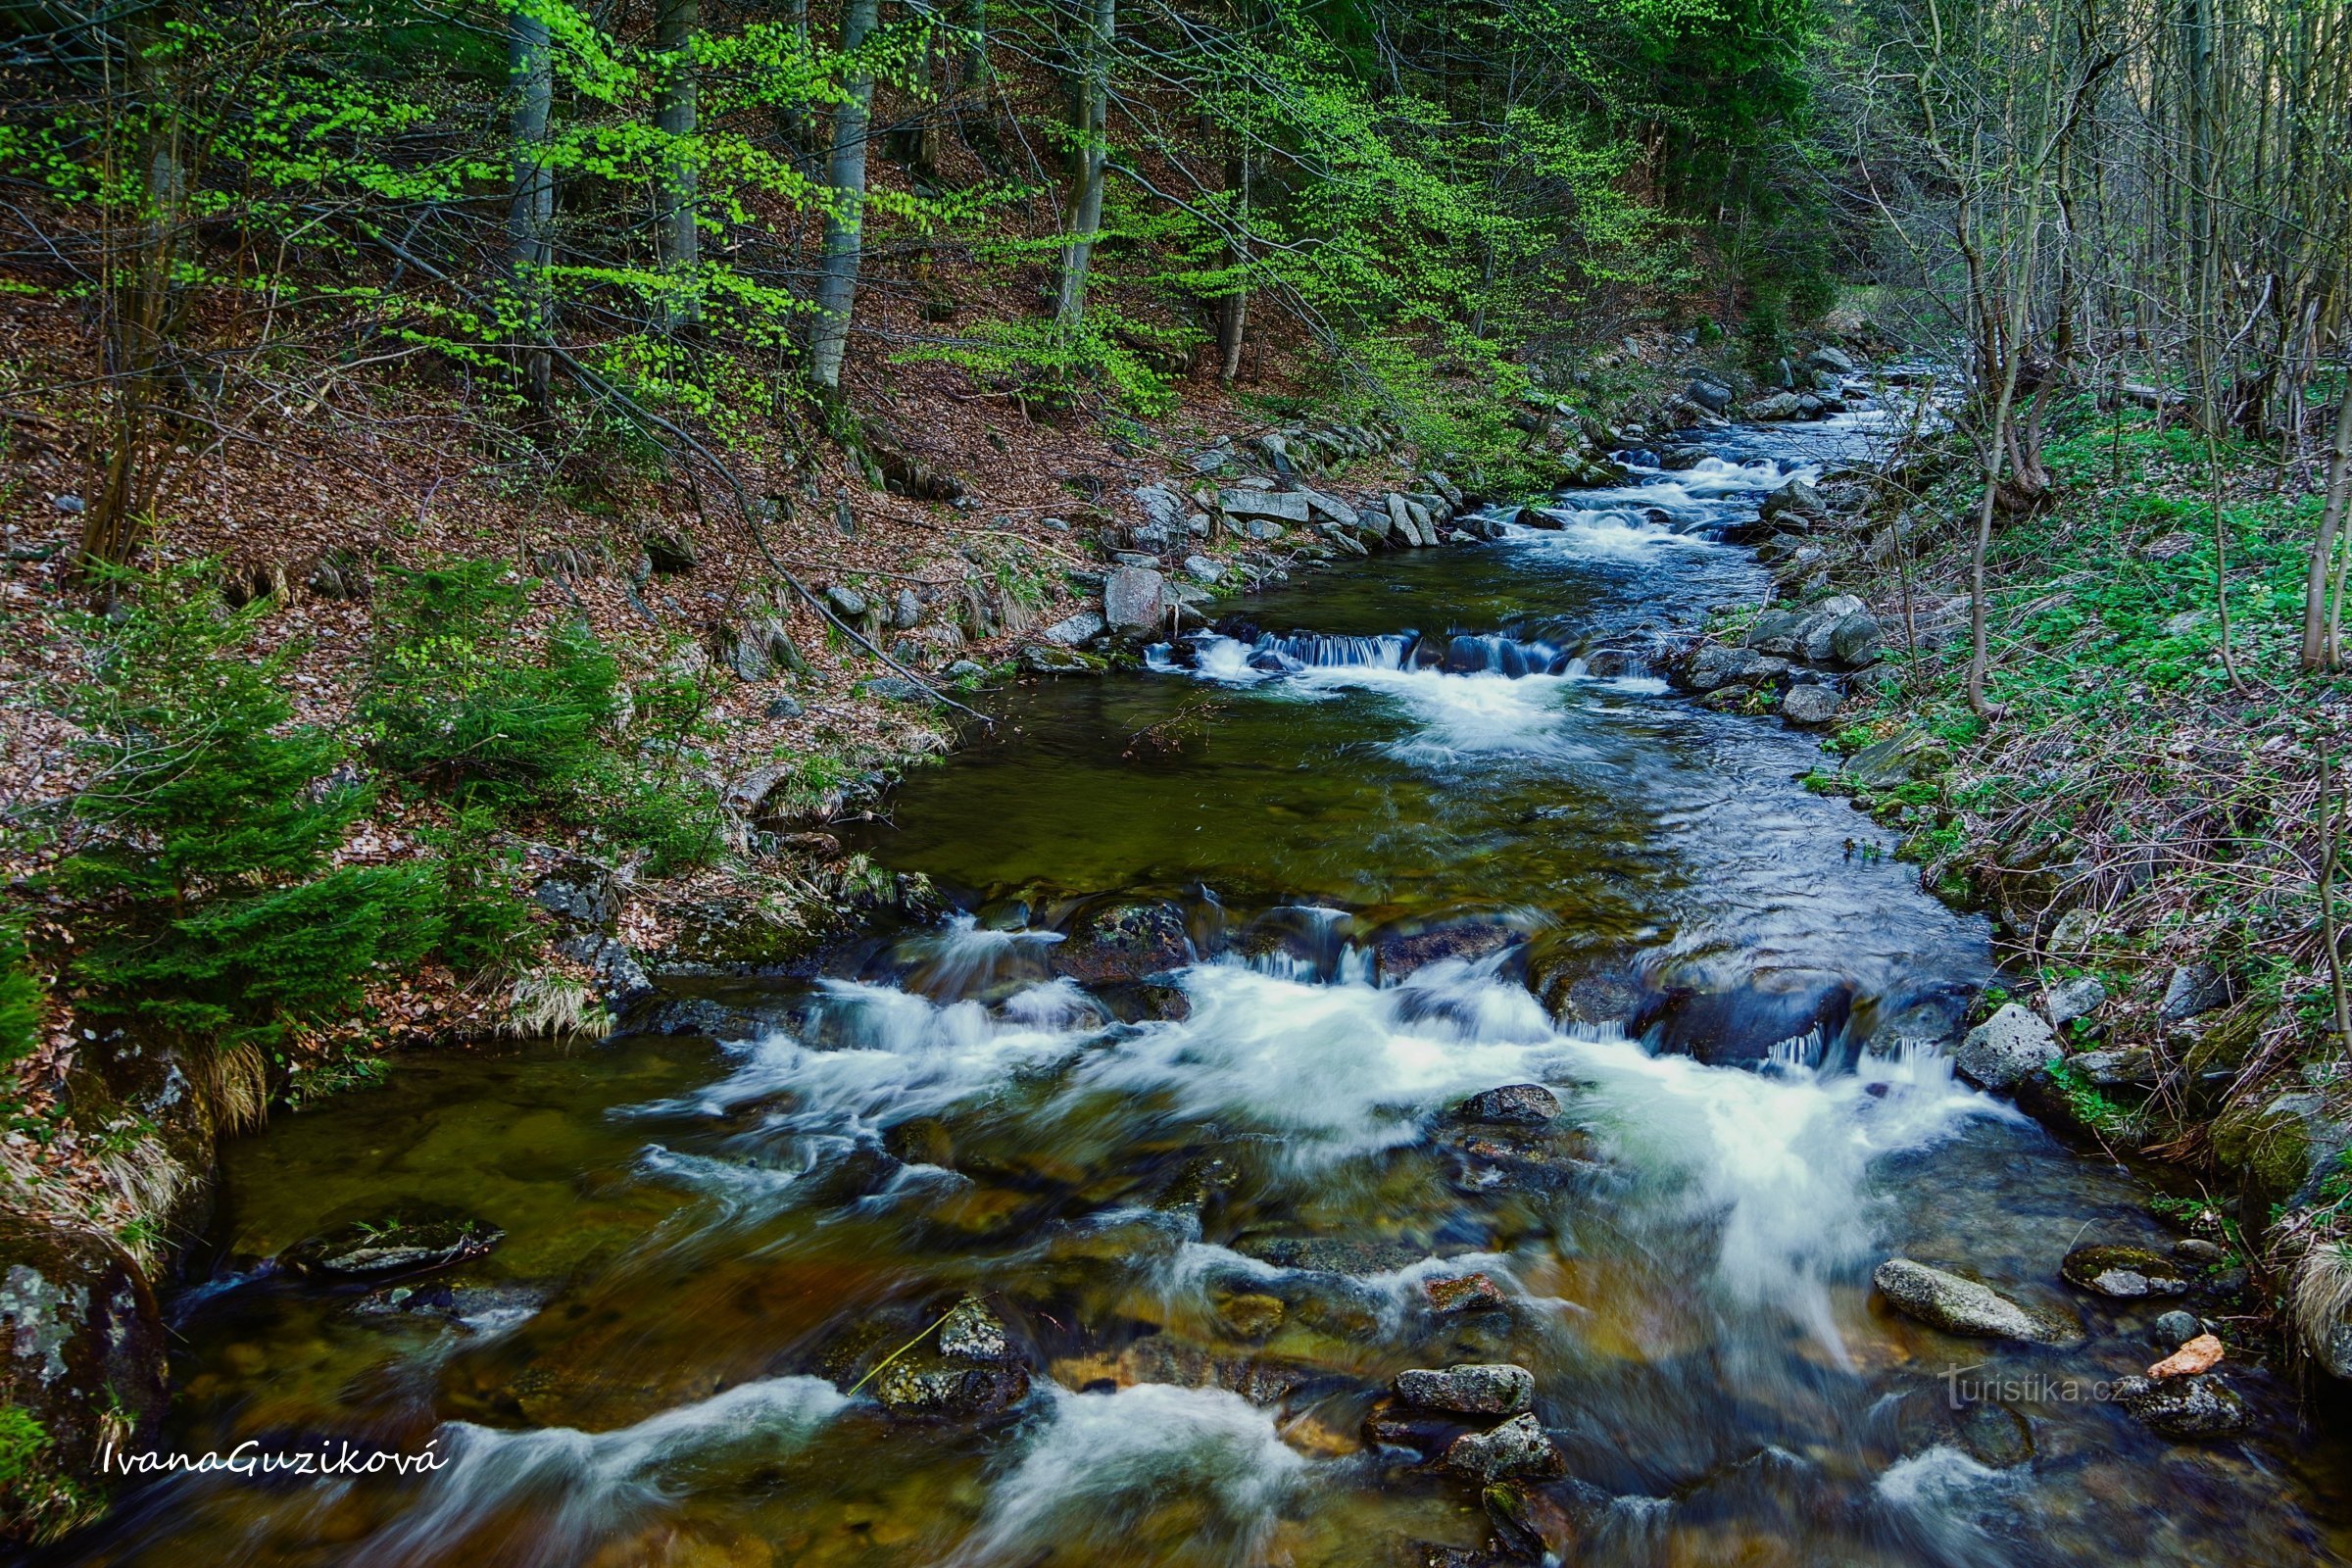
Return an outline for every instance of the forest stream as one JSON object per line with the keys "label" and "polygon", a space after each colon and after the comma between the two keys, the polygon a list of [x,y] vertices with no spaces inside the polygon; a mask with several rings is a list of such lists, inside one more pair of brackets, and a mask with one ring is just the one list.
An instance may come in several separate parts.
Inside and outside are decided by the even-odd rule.
{"label": "forest stream", "polygon": [[[1888,417],[1861,412],[1812,424],[1717,430],[1696,468],[1636,466],[1630,487],[1575,493],[1488,544],[1381,556],[1222,607],[1234,615],[1152,652],[1147,670],[994,693],[995,733],[908,783],[861,846],[890,867],[930,876],[957,912],[833,953],[810,978],[702,982],[640,1034],[595,1045],[428,1056],[226,1148],[223,1245],[210,1278],[175,1297],[172,1446],[192,1453],[431,1447],[438,1469],[397,1477],[182,1475],[151,1480],[57,1557],[82,1563],[895,1565],[1347,1564],[1551,1560],[1594,1564],[2281,1564],[2339,1560],[2343,1452],[2305,1425],[2284,1378],[2231,1360],[2256,1420],[2243,1437],[2172,1444],[2096,1391],[2166,1353],[2153,1320],[2194,1299],[2111,1300],[2070,1289],[2058,1260],[2084,1240],[2167,1249],[2146,1182],[1955,1079],[1945,1050],[1992,970],[1987,927],[1934,901],[1866,816],[1803,787],[1819,738],[1670,693],[1644,656],[1771,585],[1749,552],[1717,537],[1785,478],[1864,454]],[[394,1202],[468,1215],[504,1238],[458,1266],[393,1283],[343,1283],[261,1261]],[[1888,1309],[1871,1272],[1897,1254],[1966,1273],[2082,1321],[2075,1344],[1955,1339]],[[1492,1408],[1445,1412],[1393,1395],[1398,1373],[1469,1364],[1526,1369],[1542,1458],[1480,1477],[1442,1455],[1527,1397],[1499,1373]]]}

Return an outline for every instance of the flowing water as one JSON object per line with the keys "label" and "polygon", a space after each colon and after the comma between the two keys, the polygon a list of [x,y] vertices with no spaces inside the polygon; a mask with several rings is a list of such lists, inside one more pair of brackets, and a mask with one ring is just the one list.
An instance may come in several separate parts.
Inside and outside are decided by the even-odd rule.
{"label": "flowing water", "polygon": [[[1525,1365],[1567,1474],[1544,1487],[1560,1560],[1614,1564],[2333,1562],[2343,1540],[2325,1465],[2341,1460],[2262,1369],[2234,1370],[2262,1419],[2247,1439],[2173,1446],[2089,1391],[2153,1359],[2152,1306],[2083,1299],[2057,1281],[2058,1258],[2082,1239],[2164,1245],[2140,1184],[1955,1081],[1938,1047],[1989,971],[1985,929],[1928,899],[1863,817],[1799,786],[1816,741],[1669,695],[1644,657],[1769,581],[1714,532],[1779,482],[1869,440],[1869,417],[1725,438],[1704,467],[1580,495],[1490,545],[1387,556],[1234,607],[1247,619],[1154,652],[1152,671],[1002,693],[999,734],[910,784],[868,848],[946,890],[958,914],[836,953],[810,977],[707,987],[714,1035],[623,1038],[592,1049],[429,1058],[228,1150],[226,1245],[213,1281],[179,1298],[173,1446],[191,1452],[426,1448],[441,1467],[408,1477],[178,1476],[152,1484],[64,1555],[85,1562],[1086,1565],[1408,1563],[1490,1537],[1479,1490],[1364,1432],[1395,1373],[1466,1360]],[[295,1241],[393,1200],[459,1207],[507,1231],[490,1256],[398,1291],[327,1288],[258,1265]],[[984,1302],[1030,1374],[1026,1394],[983,1417],[899,1419],[863,1378],[969,1295]],[[1902,1251],[2082,1312],[2090,1338],[2072,1349],[1950,1340],[1872,1302],[1869,1270]],[[1521,1082],[1551,1085],[1566,1110],[1550,1131],[1465,1128],[1446,1114],[1465,1095]],[[1446,1282],[1479,1274],[1492,1291],[1441,1312]]]}

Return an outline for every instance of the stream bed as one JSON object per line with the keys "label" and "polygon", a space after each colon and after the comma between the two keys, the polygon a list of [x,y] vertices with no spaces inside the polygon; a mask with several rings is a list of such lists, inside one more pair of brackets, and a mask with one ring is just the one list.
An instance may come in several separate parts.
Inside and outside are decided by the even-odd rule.
{"label": "stream bed", "polygon": [[[2067,1288],[2057,1262],[2083,1240],[2166,1247],[2143,1185],[1954,1079],[1941,1049],[1990,971],[1987,930],[1928,898],[1864,816],[1802,788],[1818,739],[1670,694],[1643,657],[1770,583],[1748,553],[1713,537],[1781,481],[1865,448],[1880,424],[1853,417],[1717,434],[1701,467],[1561,498],[1548,522],[1480,546],[1384,555],[1230,606],[1250,622],[1154,652],[1152,670],[997,693],[998,733],[907,784],[866,849],[936,882],[958,912],[839,951],[810,978],[708,983],[679,1017],[708,1031],[403,1061],[390,1082],[283,1118],[225,1152],[226,1245],[215,1279],[175,1301],[173,1446],[192,1453],[427,1447],[440,1467],[409,1476],[176,1476],[149,1484],[58,1557],[83,1563],[725,1565],[1478,1564],[2279,1564],[2340,1560],[2342,1451],[2267,1370],[2230,1363],[2258,1419],[2242,1438],[2172,1445],[2094,1391],[2167,1352],[2151,1323],[2179,1300],[2108,1301]],[[1398,1372],[1460,1363],[1523,1366],[1559,1472],[1514,1483],[1520,1556],[1486,1558],[1496,1526],[1478,1483],[1432,1461],[1437,1435],[1387,1397]],[[395,1201],[463,1211],[505,1232],[497,1249],[456,1269],[370,1290],[256,1266],[309,1236]],[[2082,1315],[2088,1337],[2070,1348],[1952,1339],[1873,1301],[1871,1269],[1899,1252]],[[1466,1118],[1467,1096],[1545,1085],[1560,1110]]]}

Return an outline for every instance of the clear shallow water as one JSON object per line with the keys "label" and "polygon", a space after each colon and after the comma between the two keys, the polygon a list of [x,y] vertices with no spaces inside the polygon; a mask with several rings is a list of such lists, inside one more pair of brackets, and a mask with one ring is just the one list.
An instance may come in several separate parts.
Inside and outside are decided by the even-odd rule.
{"label": "clear shallow water", "polygon": [[[2121,1375],[2150,1361],[2149,1307],[2084,1301],[2056,1281],[2057,1259],[2081,1238],[2162,1243],[2135,1181],[2067,1152],[1918,1045],[1985,975],[1984,932],[1922,896],[1907,868],[1846,854],[1868,824],[1795,785],[1816,747],[1769,722],[1695,710],[1638,673],[1594,680],[1576,662],[1598,647],[1639,651],[1766,582],[1744,553],[1707,542],[1704,529],[1842,437],[1822,429],[1739,433],[1730,467],[1567,500],[1565,525],[1482,547],[1388,557],[1238,607],[1273,638],[1499,637],[1562,671],[1513,676],[1390,668],[1389,644],[1291,643],[1350,663],[1252,669],[1253,638],[1170,651],[1161,672],[1005,693],[1004,735],[911,784],[875,851],[949,887],[963,917],[838,955],[822,979],[714,988],[746,1020],[725,1040],[631,1038],[590,1051],[427,1060],[231,1149],[222,1285],[181,1299],[175,1442],[195,1451],[340,1437],[445,1456],[429,1478],[337,1482],[184,1478],[154,1486],[62,1555],[91,1563],[1354,1564],[1419,1560],[1415,1542],[1480,1546],[1490,1531],[1475,1489],[1365,1442],[1362,1419],[1399,1369],[1511,1359],[1537,1374],[1537,1412],[1565,1455],[1577,1560],[1597,1563],[2175,1563],[2332,1561],[2333,1513],[2306,1484],[2338,1450],[2300,1431],[2274,1381],[2239,1371],[2265,1421],[2249,1441],[2175,1447],[2052,1385]],[[503,1248],[405,1304],[235,1270],[389,1196],[456,1205],[506,1228]],[[967,1291],[985,1298],[1032,1368],[1028,1397],[990,1421],[895,1422],[856,1378]],[[2082,1309],[2091,1337],[2071,1350],[1956,1342],[1871,1305],[1868,1270],[1893,1251],[1970,1268],[2025,1298]],[[1567,1112],[1555,1136],[1497,1152],[1446,1125],[1445,1108],[1474,1091],[1532,1080],[1555,1086]],[[2033,1457],[1997,1470],[1975,1457],[1944,1374],[2010,1379]],[[1499,1306],[1442,1316],[1426,1287],[1477,1270],[1496,1285]]]}

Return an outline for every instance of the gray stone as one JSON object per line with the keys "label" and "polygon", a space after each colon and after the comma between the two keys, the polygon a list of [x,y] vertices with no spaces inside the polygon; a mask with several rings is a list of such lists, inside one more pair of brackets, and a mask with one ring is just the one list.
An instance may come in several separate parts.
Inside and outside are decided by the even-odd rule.
{"label": "gray stone", "polygon": [[1137,487],[1134,494],[1150,526],[1164,531],[1174,531],[1182,527],[1190,504],[1174,489],[1166,484],[1155,483]]}
{"label": "gray stone", "polygon": [[2078,1288],[2105,1297],[2126,1299],[2184,1294],[2190,1282],[2175,1260],[2141,1248],[2094,1245],[2076,1248],[2068,1252],[2060,1265],[2063,1277]]}
{"label": "gray stone", "polygon": [[2098,1088],[2152,1087],[2161,1079],[2161,1067],[2151,1051],[2145,1048],[2117,1048],[2083,1053],[2070,1058],[2068,1065]]}
{"label": "gray stone", "polygon": [[532,900],[561,918],[585,929],[609,928],[619,914],[622,902],[619,886],[611,873],[586,861],[569,860],[540,879],[531,889]]}
{"label": "gray stone", "polygon": [[86,504],[83,498],[76,494],[67,493],[57,495],[52,498],[52,507],[61,514],[71,515],[80,515],[86,512]]}
{"label": "gray stone", "polygon": [[676,531],[657,530],[645,534],[641,543],[654,572],[669,575],[690,572],[700,564],[699,551],[691,536]]}
{"label": "gray stone", "polygon": [[1103,616],[1109,630],[1121,634],[1150,633],[1160,629],[1166,618],[1166,583],[1159,571],[1150,567],[1129,565],[1116,568],[1106,575],[1103,590]]}
{"label": "gray stone", "polygon": [[1684,395],[1690,402],[1711,413],[1720,415],[1729,408],[1733,400],[1733,393],[1726,387],[1701,379],[1693,379],[1687,388]]}
{"label": "gray stone", "polygon": [[913,680],[893,674],[869,679],[863,683],[862,690],[869,695],[891,701],[911,702],[929,701],[931,695],[925,687]]}
{"label": "gray stone", "polygon": [[2059,1345],[2078,1343],[2082,1337],[2079,1323],[2058,1310],[2028,1306],[1984,1285],[1900,1256],[1882,1263],[1873,1275],[1874,1284],[1890,1303],[1912,1317],[1955,1335]]}
{"label": "gray stone", "polygon": [[1022,670],[1034,674],[1073,674],[1082,675],[1102,673],[1102,664],[1083,656],[1070,647],[1031,645],[1021,649],[1016,656],[1016,662]]}
{"label": "gray stone", "polygon": [[1560,1454],[1532,1413],[1520,1413],[1489,1432],[1463,1434],[1446,1448],[1444,1462],[1448,1469],[1484,1484],[1507,1477],[1553,1475],[1565,1468]]}
{"label": "gray stone", "polygon": [[1850,668],[1870,663],[1878,658],[1883,642],[1883,630],[1878,620],[1866,612],[1856,611],[1842,617],[1830,628],[1829,655],[1838,663]]}
{"label": "gray stone", "polygon": [[1040,635],[1048,641],[1063,648],[1073,648],[1100,635],[1105,630],[1106,622],[1103,616],[1092,611],[1081,611],[1043,629]]}
{"label": "gray stone", "polygon": [[1241,531],[1250,540],[1260,543],[1270,543],[1284,538],[1288,530],[1281,524],[1264,518],[1251,518],[1241,523]]}
{"label": "gray stone", "polygon": [[1758,514],[1761,519],[1801,532],[1814,521],[1825,519],[1829,514],[1829,505],[1818,491],[1801,479],[1793,478],[1768,494],[1759,505]]}
{"label": "gray stone", "polygon": [[1822,663],[1834,659],[1836,629],[1847,617],[1866,610],[1861,601],[1849,595],[1837,595],[1823,601],[1806,612],[1795,633],[1797,652],[1811,662]]}
{"label": "gray stone", "polygon": [[1807,358],[1806,363],[1808,367],[1817,370],[1842,375],[1856,374],[1860,367],[1851,357],[1836,347],[1825,345],[1814,350]]}
{"label": "gray stone", "polygon": [[1753,674],[1762,658],[1754,649],[1717,644],[1708,644],[1700,649],[1690,662],[1686,679],[1692,690],[1706,692],[1746,679]]}
{"label": "gray stone", "polygon": [[2217,1376],[2209,1374],[2160,1379],[2130,1377],[2117,1381],[2113,1390],[2116,1399],[2150,1429],[2173,1439],[2193,1439],[2226,1435],[2242,1430],[2251,1419],[2242,1399]]}
{"label": "gray stone", "polygon": [[989,672],[986,666],[970,659],[958,659],[948,665],[942,672],[944,678],[951,681],[961,681],[983,677]]}
{"label": "gray stone", "polygon": [[1561,1107],[1556,1097],[1544,1086],[1532,1083],[1506,1086],[1475,1094],[1456,1106],[1451,1113],[1455,1120],[1469,1122],[1528,1124],[1547,1124],[1559,1115]]}
{"label": "gray stone", "polygon": [[789,719],[803,716],[805,709],[797,699],[789,695],[781,695],[771,700],[764,712],[769,719]]}
{"label": "gray stone", "polygon": [[2151,1326],[2151,1342],[2167,1349],[2176,1349],[2181,1345],[2205,1332],[2202,1322],[2195,1314],[2181,1309],[2174,1309],[2159,1315]]}
{"label": "gray stone", "polygon": [[1803,412],[1800,400],[1792,392],[1781,391],[1751,402],[1743,408],[1742,413],[1747,419],[1759,421],[1794,420]]}
{"label": "gray stone", "polygon": [[2030,1074],[2064,1056],[2055,1033],[2043,1019],[2016,1003],[2008,1003],[1967,1034],[1954,1057],[1956,1072],[1986,1090],[2009,1091]]}
{"label": "gray stone", "polygon": [[1949,764],[1949,754],[1936,738],[1920,731],[1908,731],[1884,741],[1876,742],[1852,754],[1844,763],[1843,775],[1862,790],[1877,790],[1930,776]]}
{"label": "gray stone", "polygon": [[1790,610],[1767,610],[1759,614],[1751,624],[1744,639],[1747,646],[1765,654],[1787,656],[1800,652],[1796,634],[1805,621],[1805,616]]}
{"label": "gray stone", "polygon": [[2106,988],[2095,976],[2083,975],[2065,980],[2050,988],[2044,999],[2045,1012],[2053,1029],[2062,1032],[2073,1022],[2089,1017],[2107,1001]]}
{"label": "gray stone", "polygon": [[1200,584],[1215,585],[1225,576],[1225,567],[1214,559],[1196,554],[1187,557],[1183,563],[1183,570]]}
{"label": "gray stone", "polygon": [[1816,683],[1792,685],[1783,697],[1781,707],[1782,715],[1791,723],[1806,726],[1825,725],[1833,721],[1842,707],[1842,698],[1835,689]]}
{"label": "gray stone", "polygon": [[868,612],[869,606],[864,595],[845,585],[837,585],[826,588],[824,598],[831,609],[843,618],[854,620],[863,617]]}
{"label": "gray stone", "polygon": [[893,598],[893,624],[896,629],[908,630],[917,625],[921,616],[921,605],[913,590],[902,587]]}
{"label": "gray stone", "polygon": [[2179,1022],[2221,1007],[2229,1002],[2228,980],[2217,967],[2209,963],[2199,962],[2175,968],[2170,974],[2159,1010],[2161,1019],[2166,1022]]}
{"label": "gray stone", "polygon": [[1228,488],[1219,493],[1219,507],[1226,514],[1239,518],[1256,518],[1302,524],[1309,521],[1312,509],[1305,493],[1266,491],[1241,488]]}
{"label": "gray stone", "polygon": [[1394,1387],[1399,1399],[1418,1408],[1461,1414],[1509,1416],[1531,1409],[1535,1387],[1533,1375],[1526,1368],[1506,1363],[1460,1364],[1442,1369],[1411,1369],[1398,1374]]}

